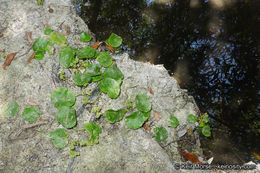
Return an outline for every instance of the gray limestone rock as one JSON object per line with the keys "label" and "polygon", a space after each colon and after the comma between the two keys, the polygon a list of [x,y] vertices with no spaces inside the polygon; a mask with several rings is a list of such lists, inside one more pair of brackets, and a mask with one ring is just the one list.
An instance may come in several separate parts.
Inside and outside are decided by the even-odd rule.
{"label": "gray limestone rock", "polygon": [[[89,43],[83,43],[79,41],[79,34],[85,31],[91,34],[83,20],[77,16],[71,0],[45,0],[43,7],[38,6],[35,0],[1,0],[0,11],[0,24],[2,28],[6,26],[6,30],[2,30],[3,35],[0,39],[0,50],[5,49],[6,54],[17,52],[16,58],[6,70],[0,69],[0,108],[10,100],[16,100],[20,106],[19,114],[14,118],[8,119],[0,115],[0,172],[40,172],[44,173],[51,172],[73,172],[77,173],[86,172],[178,172],[174,167],[174,163],[182,163],[181,157],[178,150],[180,136],[186,135],[187,131],[194,129],[196,125],[187,123],[186,119],[188,114],[198,114],[199,111],[192,97],[187,95],[186,91],[181,89],[174,78],[170,76],[164,66],[132,61],[126,53],[113,55],[117,66],[125,74],[120,95],[117,99],[111,99],[105,94],[98,95],[100,91],[96,82],[87,86],[91,93],[88,99],[93,100],[98,99],[96,105],[100,107],[103,114],[98,120],[91,111],[93,105],[83,103],[82,97],[77,97],[77,101],[74,107],[77,112],[77,127],[68,130],[70,142],[73,139],[81,140],[86,137],[86,133],[80,130],[86,122],[94,122],[101,125],[102,131],[98,144],[91,147],[77,147],[76,151],[80,152],[80,156],[71,159],[68,154],[69,148],[59,149],[54,147],[48,133],[62,126],[55,120],[56,110],[49,100],[52,90],[58,87],[66,87],[77,95],[83,92],[84,88],[77,87],[73,84],[71,70],[66,69],[65,74],[69,77],[68,81],[59,79],[59,72],[61,68],[58,62],[58,53],[51,55],[46,54],[45,58],[41,61],[33,60],[28,64],[25,63],[32,53],[30,45],[25,36],[26,32],[32,32],[33,39],[41,37],[47,24],[53,29],[66,35],[68,45],[78,48],[95,43],[94,39]],[[137,94],[147,94],[152,104],[151,118],[145,123],[150,126],[151,130],[140,129],[134,130],[127,128],[124,120],[111,125],[106,119],[104,115],[105,110],[125,107],[128,99],[134,100]],[[39,107],[42,120],[33,125],[24,121],[21,116],[23,109],[33,104]],[[166,141],[158,143],[154,138],[153,129],[161,126],[165,127],[169,133]],[[198,134],[192,133],[191,150],[200,155]],[[175,129],[169,126],[169,117],[174,115],[179,119],[180,123],[179,127]],[[66,33],[65,26],[70,28],[70,33]],[[154,94],[149,93],[148,87],[152,89]],[[4,59],[0,58],[0,63],[4,64]],[[53,11],[49,11],[50,7]]]}

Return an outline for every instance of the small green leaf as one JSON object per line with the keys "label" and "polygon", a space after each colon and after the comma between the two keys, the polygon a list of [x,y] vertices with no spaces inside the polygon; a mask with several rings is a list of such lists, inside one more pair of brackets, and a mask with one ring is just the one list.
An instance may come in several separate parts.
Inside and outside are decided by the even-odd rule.
{"label": "small green leaf", "polygon": [[203,113],[205,114],[201,115],[201,121],[203,121],[203,123],[208,123],[209,121],[208,114],[207,113]]}
{"label": "small green leaf", "polygon": [[38,107],[34,106],[30,106],[30,107],[24,109],[23,114],[22,112],[22,116],[24,120],[29,122],[33,122],[37,121],[37,120],[40,115],[40,113]]}
{"label": "small green leaf", "polygon": [[168,135],[168,134],[167,130],[163,127],[157,127],[154,129],[155,139],[160,142],[161,141],[163,141],[167,139]]}
{"label": "small green leaf", "polygon": [[42,60],[44,57],[44,52],[42,51],[38,51],[35,53],[35,57],[34,58],[38,60]]}
{"label": "small green leaf", "polygon": [[48,28],[44,30],[44,34],[46,35],[50,35],[53,31],[52,29]]}
{"label": "small green leaf", "polygon": [[50,56],[51,55],[55,52],[53,52],[53,46],[52,48],[53,44],[53,43],[49,41],[48,41],[47,45],[46,50]]}
{"label": "small green leaf", "polygon": [[198,121],[198,119],[195,115],[191,114],[189,114],[187,120],[189,123],[194,123]]}
{"label": "small green leaf", "polygon": [[81,33],[80,37],[80,41],[85,42],[87,42],[91,40],[91,36],[85,32],[84,32],[82,33]]}
{"label": "small green leaf", "polygon": [[75,95],[66,88],[57,88],[57,89],[52,91],[51,98],[51,103],[57,108],[61,106],[73,106],[76,100],[76,99]]}
{"label": "small green leaf", "polygon": [[37,38],[32,47],[34,51],[45,51],[47,46],[47,41],[44,41],[46,40],[42,38],[38,38],[38,40]]}
{"label": "small green leaf", "polygon": [[136,97],[135,101],[136,107],[139,111],[144,112],[149,112],[151,109],[151,104],[148,97],[146,96],[148,95],[143,94],[140,94],[136,95]]}
{"label": "small green leaf", "polygon": [[176,118],[178,117],[172,116],[170,118],[171,122],[170,120],[170,126],[174,128],[176,128],[179,124],[179,120]]}
{"label": "small green leaf", "polygon": [[37,4],[41,6],[43,5],[44,0],[37,0]]}
{"label": "small green leaf", "polygon": [[99,125],[97,124],[96,124],[89,122],[90,123],[86,123],[84,126],[84,129],[91,135],[95,135],[96,136],[100,134],[101,133],[101,129]]}
{"label": "small green leaf", "polygon": [[17,102],[15,101],[10,101],[2,107],[2,112],[3,116],[7,117],[11,117],[12,118],[17,114],[19,110],[19,106]]}
{"label": "small green leaf", "polygon": [[97,76],[93,76],[92,78],[92,82],[96,82],[99,81],[103,78],[103,74],[101,74]]}
{"label": "small green leaf", "polygon": [[127,109],[129,110],[133,109],[133,103],[131,99],[128,99],[126,105]]}
{"label": "small green leaf", "polygon": [[129,128],[133,129],[137,129],[141,127],[143,126],[141,125],[143,125],[145,121],[144,122],[144,117],[141,113],[140,115],[140,112],[135,112],[130,115],[126,117],[126,124]]}
{"label": "small green leaf", "polygon": [[148,120],[150,116],[150,112],[145,112],[147,113],[141,112],[139,113],[144,117],[144,121],[147,121]]}
{"label": "small green leaf", "polygon": [[91,146],[98,143],[99,141],[99,134],[101,133],[101,129],[99,125],[97,124],[96,124],[89,122],[90,123],[86,123],[84,127],[85,130],[89,133],[90,137],[87,137],[87,139],[86,144],[90,146]]}
{"label": "small green leaf", "polygon": [[94,48],[90,47],[85,47],[83,48],[79,51],[77,56],[79,59],[83,59],[87,58],[88,59],[95,59],[96,57],[96,50]]}
{"label": "small green leaf", "polygon": [[123,81],[124,76],[122,72],[121,72],[119,68],[114,65],[113,65],[109,67],[104,71],[104,77],[107,78],[111,78],[115,80],[119,83],[121,83],[122,79]]}
{"label": "small green leaf", "polygon": [[66,129],[60,128],[58,129],[57,129],[54,131],[50,132],[50,136],[53,141],[54,146],[57,148],[64,148],[68,143],[68,135],[66,131],[64,130]]}
{"label": "small green leaf", "polygon": [[116,80],[109,78],[105,78],[101,80],[99,84],[99,88],[111,98],[114,99],[118,97],[120,93],[120,85]]}
{"label": "small green leaf", "polygon": [[107,119],[110,123],[114,123],[119,121],[122,120],[122,119],[127,111],[124,109],[120,109],[116,111],[111,109],[110,109],[106,111],[105,114]]}
{"label": "small green leaf", "polygon": [[97,76],[101,74],[100,71],[100,66],[97,64],[93,63],[93,64],[88,65],[85,71],[86,73],[93,77],[93,76]]}
{"label": "small green leaf", "polygon": [[210,137],[211,135],[211,130],[209,125],[207,125],[203,127],[202,130],[202,134],[207,137]]}
{"label": "small green leaf", "polygon": [[67,128],[71,128],[75,126],[77,122],[76,117],[76,112],[74,108],[67,106],[62,106],[58,108],[58,111],[56,115],[56,120],[60,123],[61,123],[63,127]]}
{"label": "small green leaf", "polygon": [[122,43],[122,38],[119,36],[113,33],[112,33],[108,39],[106,40],[111,46],[117,48],[115,47],[119,47]]}
{"label": "small green leaf", "polygon": [[63,36],[64,35],[58,32],[51,32],[50,34],[50,38],[52,41],[60,46],[65,46],[66,44],[67,39]]}
{"label": "small green leaf", "polygon": [[78,152],[73,151],[69,151],[70,156],[71,158],[75,158],[75,157],[80,155],[80,153]]}
{"label": "small green leaf", "polygon": [[65,47],[60,51],[59,56],[59,62],[63,67],[68,68],[73,64],[75,57],[75,51],[70,47]]}
{"label": "small green leaf", "polygon": [[69,147],[70,150],[74,150],[75,148],[75,147],[72,143]]}
{"label": "small green leaf", "polygon": [[109,56],[109,52],[104,52],[100,54],[99,54],[97,58],[98,58],[98,62],[104,67],[109,67],[112,63],[112,59],[110,55]]}
{"label": "small green leaf", "polygon": [[199,127],[201,127],[205,126],[204,122],[201,120],[199,122]]}
{"label": "small green leaf", "polygon": [[85,73],[77,73],[74,77],[74,83],[78,86],[84,86],[92,80],[90,79],[92,79],[90,75],[84,72]]}

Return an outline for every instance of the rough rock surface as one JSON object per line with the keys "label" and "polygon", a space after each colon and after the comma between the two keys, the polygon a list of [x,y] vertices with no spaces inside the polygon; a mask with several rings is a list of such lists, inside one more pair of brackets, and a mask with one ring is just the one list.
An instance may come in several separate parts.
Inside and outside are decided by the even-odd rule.
{"label": "rough rock surface", "polygon": [[[10,100],[16,100],[20,106],[19,114],[14,118],[8,119],[0,115],[0,172],[118,172],[177,172],[174,167],[174,163],[182,163],[178,150],[178,136],[185,134],[189,129],[193,129],[194,125],[186,123],[186,116],[191,113],[198,114],[198,109],[192,97],[188,96],[184,90],[180,89],[176,81],[170,77],[164,67],[133,61],[125,54],[114,55],[117,65],[124,74],[125,78],[121,87],[121,94],[115,101],[102,94],[97,104],[104,111],[111,108],[116,109],[124,107],[128,98],[134,100],[136,94],[144,93],[148,95],[152,103],[152,111],[150,119],[147,123],[151,128],[150,132],[143,129],[133,130],[126,127],[124,119],[120,123],[110,124],[102,115],[100,119],[95,119],[95,114],[90,112],[93,105],[82,105],[82,97],[77,97],[77,101],[74,107],[77,111],[78,126],[67,131],[72,139],[82,139],[86,135],[79,130],[84,124],[90,121],[100,124],[102,131],[98,144],[91,147],[81,147],[76,149],[81,155],[75,158],[69,158],[68,147],[64,149],[56,149],[49,138],[49,132],[61,126],[55,119],[56,110],[50,102],[50,95],[53,89],[60,87],[66,87],[77,95],[81,93],[83,89],[75,86],[71,81],[63,81],[59,79],[58,74],[61,67],[58,62],[58,53],[51,55],[47,54],[42,61],[33,60],[27,65],[26,61],[33,51],[26,52],[30,49],[30,44],[25,38],[25,33],[31,30],[33,39],[41,36],[47,24],[53,29],[66,35],[65,26],[69,26],[71,32],[67,34],[67,43],[74,47],[80,48],[87,45],[79,42],[79,34],[85,31],[91,33],[83,21],[76,14],[71,0],[46,0],[42,7],[38,6],[35,0],[1,0],[0,9],[0,28],[6,28],[0,40],[0,50],[5,49],[6,54],[17,52],[16,59],[4,70],[0,68],[0,108]],[[38,104],[44,122],[34,126],[24,121],[21,116],[22,110],[32,104]],[[164,142],[158,144],[153,137],[153,127],[164,126],[168,132],[168,139]],[[200,154],[198,135],[192,134],[190,138],[190,151]],[[169,128],[169,118],[172,114],[177,116],[181,125],[177,129]],[[87,86],[92,91],[89,100],[96,99],[99,91],[96,83]],[[152,88],[154,95],[148,91],[148,87]],[[66,75],[70,75],[72,71],[66,70]],[[156,112],[160,114],[160,118],[154,116]],[[0,58],[0,63],[4,64],[4,59]]]}

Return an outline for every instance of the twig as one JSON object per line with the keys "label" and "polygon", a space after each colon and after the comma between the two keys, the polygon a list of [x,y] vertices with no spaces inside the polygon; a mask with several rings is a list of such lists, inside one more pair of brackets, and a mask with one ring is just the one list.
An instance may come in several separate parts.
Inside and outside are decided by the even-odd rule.
{"label": "twig", "polygon": [[14,60],[16,60],[16,59],[21,57],[27,54],[28,54],[31,49],[33,45],[34,44],[31,44],[27,51],[23,54],[15,57]]}
{"label": "twig", "polygon": [[59,25],[59,29],[62,30],[62,26],[65,21],[64,21]]}
{"label": "twig", "polygon": [[22,126],[23,130],[27,130],[31,128],[32,128],[43,125],[48,123],[48,121],[44,120],[42,121],[37,122],[33,124],[31,124],[23,127]]}

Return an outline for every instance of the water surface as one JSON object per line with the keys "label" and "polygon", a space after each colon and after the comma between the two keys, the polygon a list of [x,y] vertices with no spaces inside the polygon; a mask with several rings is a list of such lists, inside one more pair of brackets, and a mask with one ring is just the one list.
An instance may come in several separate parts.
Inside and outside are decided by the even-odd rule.
{"label": "water surface", "polygon": [[249,160],[258,161],[252,156],[252,152],[260,153],[260,112],[260,96],[259,84],[260,74],[259,68],[260,38],[260,18],[259,11],[260,7],[258,1],[248,0],[141,0],[136,1],[128,0],[82,0],[78,5],[79,13],[99,40],[104,40],[113,32],[121,36],[124,40],[124,44],[121,48],[129,53],[132,58],[141,61],[147,61],[157,64],[163,64],[172,76],[177,79],[182,88],[186,88],[195,99],[201,111],[209,114],[212,120],[213,134],[211,138],[202,140],[205,151],[208,155],[218,155],[222,158],[221,152],[228,153],[230,157],[224,162],[242,163]]}

